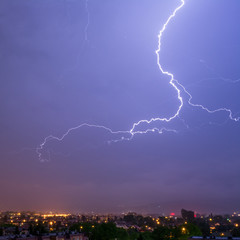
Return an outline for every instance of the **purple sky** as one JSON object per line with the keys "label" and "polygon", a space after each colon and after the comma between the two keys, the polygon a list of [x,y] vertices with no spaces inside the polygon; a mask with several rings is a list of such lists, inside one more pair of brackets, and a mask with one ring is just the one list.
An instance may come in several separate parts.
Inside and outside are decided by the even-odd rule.
{"label": "purple sky", "polygon": [[[169,78],[161,73],[157,65],[157,57],[155,53],[158,43],[158,33],[175,8],[181,4],[180,0],[127,0],[90,0],[86,1],[72,0],[0,0],[0,95],[1,125],[0,146],[0,210],[50,210],[76,212],[119,212],[131,210],[142,212],[160,213],[179,212],[181,208],[191,209],[201,213],[208,212],[224,213],[239,210],[240,194],[239,188],[240,180],[240,147],[240,123],[230,120],[226,111],[211,114],[189,105],[187,95],[182,93],[184,104],[179,116],[169,124],[155,123],[148,127],[167,127],[178,132],[149,133],[142,135],[135,135],[132,140],[109,144],[106,142],[117,137],[102,129],[83,127],[71,132],[63,141],[48,141],[41,152],[46,162],[39,161],[36,149],[49,134],[60,137],[70,128],[84,123],[104,125],[115,131],[122,130],[130,130],[134,122],[155,117],[170,117],[177,111],[179,104],[176,93],[169,83]],[[239,0],[186,0],[186,4],[169,24],[162,38],[160,61],[164,69],[174,74],[175,78],[193,95],[192,103],[203,104],[209,109],[230,108],[237,118],[240,111],[240,79],[240,70],[239,65],[240,59]]]}

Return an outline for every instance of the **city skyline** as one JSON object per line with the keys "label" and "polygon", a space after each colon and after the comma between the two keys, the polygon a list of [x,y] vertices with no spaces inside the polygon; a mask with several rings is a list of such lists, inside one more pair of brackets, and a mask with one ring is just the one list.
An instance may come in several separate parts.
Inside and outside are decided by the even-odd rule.
{"label": "city skyline", "polygon": [[40,1],[4,1],[0,3],[2,34],[0,51],[2,63],[0,74],[1,78],[1,125],[2,130],[0,150],[1,167],[0,184],[1,192],[0,211],[12,210],[107,212],[135,211],[176,212],[183,208],[203,213],[231,213],[238,210],[240,198],[238,187],[240,180],[239,170],[240,165],[239,108],[240,73],[238,65],[240,33],[237,26],[240,3],[236,0],[190,1],[167,1],[162,0],[119,2],[89,0],[83,1],[72,0],[44,2]]}

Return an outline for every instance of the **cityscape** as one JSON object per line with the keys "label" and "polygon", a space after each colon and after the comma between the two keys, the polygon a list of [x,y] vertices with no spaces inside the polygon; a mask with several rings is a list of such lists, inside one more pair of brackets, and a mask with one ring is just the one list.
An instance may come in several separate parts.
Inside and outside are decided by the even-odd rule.
{"label": "cityscape", "polygon": [[240,240],[240,58],[240,0],[0,0],[0,240],[205,240],[210,239],[229,240]]}
{"label": "cityscape", "polygon": [[167,216],[149,215],[144,215],[131,212],[119,214],[72,214],[25,212],[0,212],[0,240],[18,239],[21,240],[63,240],[67,239],[74,240],[135,240],[143,239],[147,240],[184,239],[240,239],[240,213],[236,212],[229,215],[215,215],[211,214],[207,215],[202,215],[189,210],[181,209],[181,216],[176,216],[175,213],[171,213]]}

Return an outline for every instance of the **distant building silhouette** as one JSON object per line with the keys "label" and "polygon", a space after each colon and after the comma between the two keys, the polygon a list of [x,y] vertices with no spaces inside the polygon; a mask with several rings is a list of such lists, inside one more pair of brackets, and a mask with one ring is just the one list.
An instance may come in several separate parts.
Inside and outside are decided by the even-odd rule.
{"label": "distant building silhouette", "polygon": [[197,236],[193,236],[187,239],[190,240],[209,240],[213,239],[218,240],[240,240],[240,238],[238,237],[205,237]]}
{"label": "distant building silhouette", "polygon": [[192,222],[194,219],[194,212],[192,211],[190,211],[183,209],[181,211],[182,218],[186,221],[188,222]]}

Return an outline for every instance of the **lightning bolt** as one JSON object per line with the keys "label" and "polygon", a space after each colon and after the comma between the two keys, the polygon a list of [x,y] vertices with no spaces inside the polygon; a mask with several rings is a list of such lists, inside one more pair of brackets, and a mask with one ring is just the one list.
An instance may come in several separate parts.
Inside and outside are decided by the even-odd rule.
{"label": "lightning bolt", "polygon": [[[63,80],[65,76],[66,75],[70,72],[74,70],[78,67],[81,55],[81,51],[84,47],[85,45],[88,41],[88,30],[90,22],[90,15],[88,5],[89,0],[86,0],[85,3],[85,10],[87,17],[87,21],[84,30],[84,38],[82,44],[76,57],[76,59],[75,64],[70,67],[71,68],[66,69],[60,74],[58,82],[59,82],[62,87],[63,85]],[[69,18],[69,12],[67,12]]]}
{"label": "lightning bolt", "polygon": [[[145,130],[135,130],[142,124],[146,124],[148,125],[154,122],[158,121],[167,123],[170,122],[179,116],[184,103],[182,95],[181,96],[182,90],[188,97],[187,102],[190,106],[199,108],[211,114],[218,112],[224,112],[228,113],[229,118],[234,121],[239,121],[240,117],[234,117],[232,111],[227,108],[220,108],[212,110],[200,104],[193,103],[192,101],[193,97],[185,87],[175,79],[173,74],[169,72],[164,70],[160,62],[160,57],[161,43],[162,37],[170,21],[175,17],[177,12],[185,5],[185,0],[181,0],[179,6],[175,9],[164,24],[158,35],[158,47],[155,52],[157,56],[157,64],[162,74],[167,76],[170,78],[169,83],[176,91],[179,104],[177,111],[172,116],[167,118],[165,117],[161,118],[157,117],[149,119],[144,119],[134,122],[130,130],[120,131],[114,131],[110,128],[100,125],[96,125],[87,123],[83,123],[75,127],[68,129],[62,136],[58,137],[51,135],[47,136],[44,140],[36,149],[37,154],[40,161],[46,161],[42,157],[42,152],[46,144],[50,141],[54,140],[58,141],[62,141],[65,137],[73,131],[83,127],[95,128],[102,129],[106,131],[111,134],[119,136],[116,140],[111,140],[108,142],[116,142],[130,140],[137,134],[146,134],[150,132],[156,132],[160,134],[165,131],[178,132],[174,129],[160,128],[149,128]],[[85,28],[85,40],[87,40],[87,31],[89,22],[88,0],[86,0],[85,7],[86,13],[87,11],[88,20],[87,24]]]}
{"label": "lightning bolt", "polygon": [[88,41],[88,29],[90,21],[90,15],[88,7],[88,0],[86,0],[85,5],[85,9],[87,16],[87,23],[85,27],[85,41]]}
{"label": "lightning bolt", "polygon": [[230,119],[236,122],[238,122],[240,119],[240,117],[234,117],[232,111],[230,109],[226,108],[222,108],[214,109],[212,110],[200,104],[198,104],[192,103],[192,98],[193,98],[191,94],[187,91],[185,87],[176,80],[175,80],[176,82],[183,90],[188,96],[189,97],[188,100],[188,104],[194,107],[197,107],[207,112],[213,114],[211,113],[223,112],[227,112]]}
{"label": "lightning bolt", "polygon": [[213,68],[208,65],[207,65],[206,61],[205,61],[201,59],[200,58],[200,63],[201,63],[217,77],[207,78],[203,79],[197,82],[200,82],[212,80],[220,80],[224,82],[235,84],[240,82],[240,78],[234,80],[234,79],[227,78],[222,76],[213,69],[215,68]]}

